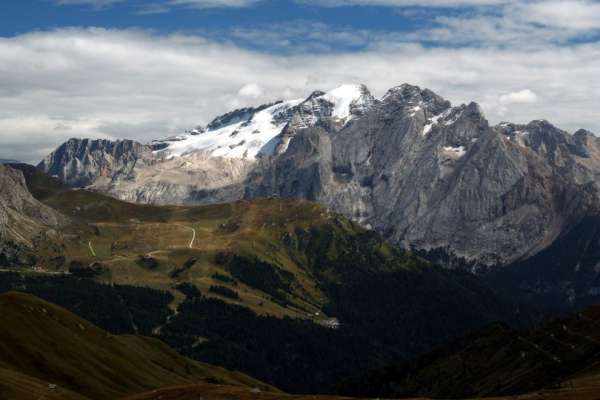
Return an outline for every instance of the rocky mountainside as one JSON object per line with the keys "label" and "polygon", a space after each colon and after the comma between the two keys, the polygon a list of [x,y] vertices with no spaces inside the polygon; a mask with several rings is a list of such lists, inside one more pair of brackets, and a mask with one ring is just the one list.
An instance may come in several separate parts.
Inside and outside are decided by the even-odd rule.
{"label": "rocky mountainside", "polygon": [[30,262],[29,250],[33,248],[37,239],[47,235],[54,236],[58,235],[56,228],[65,223],[67,219],[59,213],[36,200],[27,189],[25,178],[21,171],[7,166],[0,165],[0,266],[10,266],[14,264],[26,264]]}
{"label": "rocky mountainside", "polygon": [[151,152],[151,147],[129,140],[118,141],[82,139],[70,139],[45,158],[38,166],[50,175],[58,177],[74,186],[87,186],[99,180],[110,179],[117,175],[127,176],[140,158]]}
{"label": "rocky mountainside", "polygon": [[[582,218],[597,213],[600,160],[600,139],[583,130],[571,135],[544,121],[534,121],[527,125],[503,124],[491,127],[476,103],[454,106],[431,91],[406,84],[391,89],[380,99],[375,99],[363,85],[346,85],[327,93],[315,92],[305,99],[234,111],[217,118],[208,126],[147,146],[109,142],[69,141],[40,164],[41,169],[76,185],[83,184],[125,200],[159,204],[172,203],[183,204],[206,203],[270,196],[297,197],[316,201],[384,234],[388,239],[431,255],[444,254],[437,259],[449,265],[463,264],[483,272],[498,264],[508,264],[535,254],[549,245],[563,232]],[[121,147],[136,148],[140,151],[114,151]]]}

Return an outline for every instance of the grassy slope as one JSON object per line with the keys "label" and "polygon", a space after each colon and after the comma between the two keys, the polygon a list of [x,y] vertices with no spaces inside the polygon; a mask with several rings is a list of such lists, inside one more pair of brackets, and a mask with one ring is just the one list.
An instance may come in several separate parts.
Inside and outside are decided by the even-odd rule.
{"label": "grassy slope", "polygon": [[[281,316],[306,317],[320,311],[326,300],[307,268],[307,255],[301,251],[292,249],[281,240],[299,230],[305,231],[331,223],[337,216],[331,215],[318,205],[302,201],[264,200],[198,207],[158,207],[126,203],[100,194],[82,190],[69,190],[33,171],[27,171],[29,189],[42,201],[70,217],[74,223],[65,231],[62,239],[38,243],[39,266],[45,269],[67,270],[70,261],[78,261],[85,265],[98,261],[109,267],[110,273],[98,278],[103,281],[125,284],[145,285],[159,289],[171,290],[176,299],[181,300],[181,294],[172,288],[180,282],[193,283],[205,294],[212,285],[226,286],[239,293],[239,301],[214,294],[210,295],[232,303],[243,304],[257,313]],[[228,276],[229,272],[215,261],[216,255],[223,252],[254,257],[294,274],[295,286],[288,291],[289,307],[284,307],[264,292],[240,282],[227,283],[214,278],[215,273]],[[145,268],[138,263],[139,255],[150,256],[158,262],[158,268]],[[197,260],[195,265],[175,278],[170,275],[192,258]],[[345,221],[342,227],[344,234],[352,234],[363,230]],[[67,258],[63,266],[55,267],[54,259],[61,255]],[[195,234],[195,239],[190,249],[190,243]]]}
{"label": "grassy slope", "polygon": [[[200,398],[209,398],[215,400],[245,400],[256,399],[273,400],[277,399],[288,400],[341,400],[346,398],[331,396],[295,396],[264,393],[254,393],[248,389],[209,385],[194,385],[196,386],[165,388],[160,390],[135,395],[122,400],[196,400]],[[489,400],[598,400],[600,391],[600,366],[582,373],[568,380],[561,383],[560,387],[526,394],[504,397],[496,397],[478,398]]]}
{"label": "grassy slope", "polygon": [[507,395],[531,392],[544,388],[553,388],[544,392],[544,398],[581,398],[572,394],[581,390],[581,396],[600,387],[600,306],[595,306],[573,316],[549,322],[527,332],[517,332],[501,325],[497,325],[443,347],[438,350],[410,362],[371,373],[345,386],[344,393],[390,397],[423,396],[454,398]]}
{"label": "grassy slope", "polygon": [[15,393],[25,391],[26,385],[31,384],[31,393],[35,393],[48,382],[58,385],[61,391],[71,391],[93,399],[110,399],[160,387],[204,382],[267,387],[247,376],[187,359],[179,355],[163,343],[155,339],[135,336],[113,336],[65,310],[32,296],[15,292],[0,295],[0,390],[1,398],[7,399]]}
{"label": "grassy slope", "polygon": [[90,400],[88,398],[64,388],[58,388],[50,387],[51,383],[43,380],[34,378],[9,369],[0,368],[0,398],[4,400],[37,400],[41,399],[48,400]]}
{"label": "grassy slope", "polygon": [[[43,270],[66,271],[73,260],[84,266],[97,261],[106,267],[96,281],[148,287],[170,291],[175,300],[170,306],[180,312],[152,332],[190,357],[239,370],[289,391],[303,393],[330,390],[339,379],[429,350],[433,346],[507,316],[507,310],[495,301],[494,296],[471,277],[440,270],[410,254],[397,250],[373,232],[368,231],[314,203],[298,200],[268,199],[195,207],[160,207],[127,203],[94,192],[70,189],[34,170],[25,173],[31,191],[41,200],[69,217],[73,223],[61,232],[62,238],[38,242],[38,266]],[[176,288],[183,283],[196,285],[204,296],[224,301],[225,305],[201,301],[186,301],[182,291]],[[213,285],[223,286],[239,294],[239,300],[209,291]],[[338,331],[321,327],[332,316],[343,324]],[[218,320],[222,314],[244,319],[244,326],[238,326],[236,321]],[[235,304],[249,309],[261,317],[235,309]],[[302,326],[297,319],[309,320],[319,323]],[[206,319],[220,323],[202,324],[197,322]],[[295,318],[270,320],[264,316]],[[140,256],[151,257],[140,263]]]}

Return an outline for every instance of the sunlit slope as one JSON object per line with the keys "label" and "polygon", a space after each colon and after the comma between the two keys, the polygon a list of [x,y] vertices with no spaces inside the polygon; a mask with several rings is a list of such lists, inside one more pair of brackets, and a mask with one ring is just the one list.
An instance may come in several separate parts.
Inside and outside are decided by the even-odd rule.
{"label": "sunlit slope", "polygon": [[190,360],[179,355],[163,343],[155,339],[136,336],[114,336],[69,312],[33,296],[15,292],[0,295],[0,389],[4,391],[1,399],[22,398],[19,393],[40,393],[41,389],[51,384],[57,387],[48,394],[64,392],[63,398],[113,399],[118,397],[159,387],[207,382],[268,388],[255,380],[244,375]]}
{"label": "sunlit slope", "polygon": [[[307,317],[321,311],[327,300],[311,267],[312,261],[302,240],[310,241],[313,234],[324,234],[344,238],[366,234],[363,229],[343,218],[329,212],[317,204],[298,200],[269,199],[196,207],[159,207],[127,203],[90,191],[68,189],[35,170],[26,174],[31,191],[47,204],[70,217],[74,223],[65,230],[62,239],[38,244],[39,266],[49,270],[67,270],[74,265],[87,266],[93,263],[100,263],[102,268],[96,279],[115,283],[145,285],[160,289],[171,290],[178,299],[181,295],[172,288],[181,282],[192,283],[204,293],[234,303],[243,304],[259,314],[286,315]],[[255,269],[264,269],[269,276],[245,276],[233,266],[234,263],[254,264]],[[389,244],[379,239],[376,251],[383,257],[394,258],[396,251]],[[416,267],[417,263],[407,257],[388,267],[392,269]],[[209,290],[213,286],[225,287],[235,292],[236,296],[225,296]],[[349,250],[333,246],[327,255],[333,258],[340,256],[335,252]],[[256,283],[265,280],[271,287]]]}

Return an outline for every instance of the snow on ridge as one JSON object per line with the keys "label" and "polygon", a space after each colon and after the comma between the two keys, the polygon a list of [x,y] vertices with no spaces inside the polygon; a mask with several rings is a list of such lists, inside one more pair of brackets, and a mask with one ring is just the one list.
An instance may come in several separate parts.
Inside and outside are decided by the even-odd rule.
{"label": "snow on ridge", "polygon": [[[428,124],[426,124],[423,128],[422,136],[426,136],[436,124],[438,124],[439,120],[447,118],[452,112],[454,108],[448,108],[448,109],[439,114],[436,115],[428,119]],[[448,123],[446,123],[446,125],[451,125]]]}
{"label": "snow on ridge", "polygon": [[271,142],[280,134],[287,121],[275,119],[278,115],[303,102],[299,99],[276,104],[252,115],[248,120],[244,120],[228,125],[194,135],[189,135],[185,139],[170,144],[166,150],[171,154],[181,156],[196,151],[205,151],[215,156],[235,158],[255,159],[259,154],[272,155],[276,145]]}
{"label": "snow on ridge", "polygon": [[442,150],[443,154],[448,157],[452,159],[457,159],[462,157],[466,154],[466,150],[464,146],[444,146]]}
{"label": "snow on ridge", "polygon": [[[289,121],[289,117],[284,114],[307,100],[299,99],[277,103],[252,114],[247,118],[224,126],[220,126],[213,129],[195,129],[184,135],[178,135],[176,140],[167,140],[168,146],[164,149],[158,151],[177,156],[182,156],[197,151],[204,151],[215,156],[253,160],[260,155],[273,155],[279,141],[279,136]],[[332,104],[331,118],[347,122],[353,117],[352,110],[355,106],[367,108],[370,101],[370,94],[364,85],[352,84],[344,84],[316,98]]]}
{"label": "snow on ridge", "polygon": [[351,113],[351,105],[364,96],[366,89],[363,85],[353,84],[344,84],[330,91],[319,97],[320,98],[334,104],[334,108],[331,117],[341,119],[347,119]]}

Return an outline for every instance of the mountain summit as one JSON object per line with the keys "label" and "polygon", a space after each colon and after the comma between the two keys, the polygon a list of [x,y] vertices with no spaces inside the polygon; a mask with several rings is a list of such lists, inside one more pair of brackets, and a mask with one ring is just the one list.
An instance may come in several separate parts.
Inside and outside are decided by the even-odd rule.
{"label": "mountain summit", "polygon": [[440,256],[437,260],[451,266],[459,262],[479,271],[510,263],[537,253],[584,216],[597,213],[600,164],[600,140],[584,130],[573,136],[545,121],[534,121],[526,125],[505,123],[491,127],[477,103],[454,106],[431,90],[405,84],[390,89],[381,99],[375,99],[364,85],[344,85],[328,92],[315,91],[304,100],[294,100],[233,111],[218,117],[205,127],[200,127],[182,135],[144,145],[128,141],[114,142],[72,139],[39,164],[41,169],[72,184],[89,187],[128,201],[162,204],[199,204],[269,196],[295,197],[314,200],[382,233],[388,238],[407,247]]}

